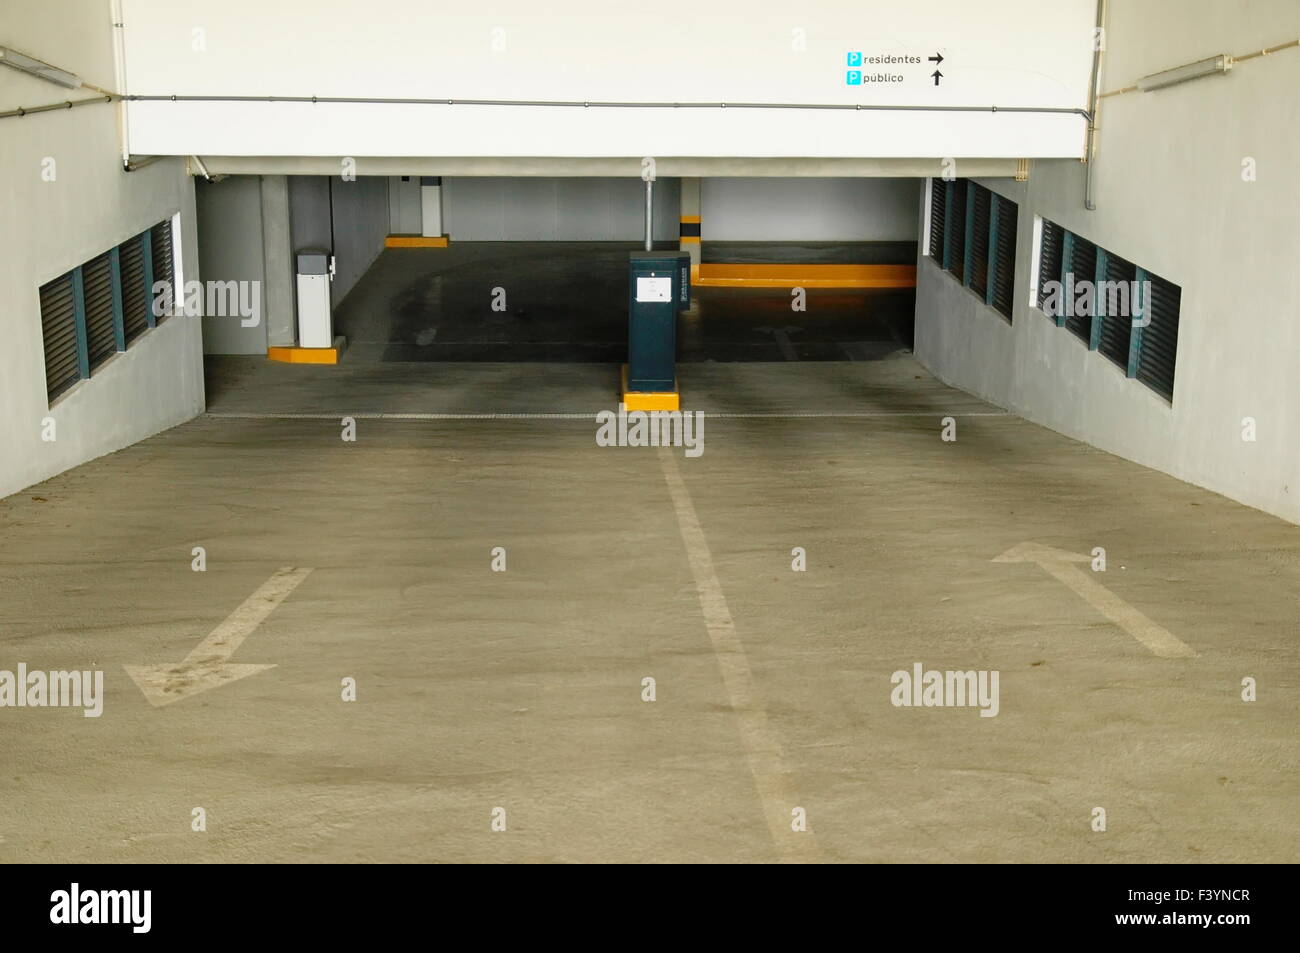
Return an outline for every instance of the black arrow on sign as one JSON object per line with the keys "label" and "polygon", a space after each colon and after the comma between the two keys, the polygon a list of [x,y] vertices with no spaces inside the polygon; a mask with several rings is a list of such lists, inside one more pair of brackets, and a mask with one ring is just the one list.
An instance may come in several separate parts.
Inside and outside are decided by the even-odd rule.
{"label": "black arrow on sign", "polygon": [[940,71],[936,70],[932,75],[934,79],[934,85],[937,86],[940,84],[940,78],[944,75]]}
{"label": "black arrow on sign", "polygon": [[941,53],[936,53],[936,55],[929,57],[928,56],[928,60],[936,63],[936,65],[940,65],[943,62],[944,58]]}

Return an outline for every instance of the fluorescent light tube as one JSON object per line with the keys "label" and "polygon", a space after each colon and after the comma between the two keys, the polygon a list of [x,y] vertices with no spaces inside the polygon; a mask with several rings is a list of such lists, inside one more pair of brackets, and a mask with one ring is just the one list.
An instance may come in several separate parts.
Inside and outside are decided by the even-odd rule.
{"label": "fluorescent light tube", "polygon": [[1143,91],[1150,91],[1163,88],[1207,76],[1225,73],[1232,68],[1233,58],[1225,53],[1216,56],[1169,70],[1153,74],[1139,79],[1137,83],[1138,88]]}
{"label": "fluorescent light tube", "polygon": [[30,74],[69,88],[79,88],[82,84],[81,79],[75,75],[6,47],[0,47],[0,62]]}

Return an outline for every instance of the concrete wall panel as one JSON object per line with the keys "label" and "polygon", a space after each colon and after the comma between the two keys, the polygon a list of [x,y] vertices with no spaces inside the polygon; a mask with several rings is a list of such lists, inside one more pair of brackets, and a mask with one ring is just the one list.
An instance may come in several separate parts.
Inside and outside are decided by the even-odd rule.
{"label": "concrete wall panel", "polygon": [[[1071,161],[1035,162],[1027,184],[985,179],[984,184],[1020,203],[1014,326],[989,309],[923,255],[918,265],[916,353],[941,378],[1078,439],[1300,523],[1300,388],[1300,319],[1294,287],[1300,195],[1295,183],[1295,156],[1300,154],[1300,51],[1292,50],[1240,63],[1229,73],[1149,93],[1133,92],[1103,100],[1095,212],[1083,209],[1084,168]],[[1039,214],[1182,287],[1176,380],[1172,406],[1027,304],[1034,216]],[[1300,7],[1290,0],[1154,0],[1112,4],[1103,89],[1125,88],[1140,77],[1220,52],[1244,53],[1287,41],[1300,34]],[[1241,440],[1242,418],[1255,417],[1259,436],[1254,443]],[[1243,161],[1254,160],[1256,180],[1243,179]]]}
{"label": "concrete wall panel", "polygon": [[755,241],[915,241],[917,233],[915,207],[920,184],[917,179],[866,178],[707,178],[701,182],[702,230],[704,240]]}
{"label": "concrete wall panel", "polygon": [[[93,105],[0,121],[0,304],[0,437],[0,497],[96,457],[122,448],[197,415],[204,407],[200,321],[176,316],[145,334],[49,406],[46,391],[38,286],[155,224],[180,214],[179,248],[187,278],[199,278],[193,187],[181,159],[168,159],[127,174],[122,167],[116,106]],[[68,69],[107,89],[116,83],[108,3],[77,3],[69,16],[52,16],[47,0],[5,0],[2,42]],[[0,70],[0,110],[68,99],[68,90],[6,68]],[[55,418],[57,440],[42,441],[42,419]]]}
{"label": "concrete wall panel", "polygon": [[[644,237],[644,182],[638,177],[621,178],[497,177],[449,177],[442,180],[445,229],[453,241],[637,241]],[[668,241],[676,239],[678,228],[678,182],[673,178],[661,178],[654,184],[655,240]]]}

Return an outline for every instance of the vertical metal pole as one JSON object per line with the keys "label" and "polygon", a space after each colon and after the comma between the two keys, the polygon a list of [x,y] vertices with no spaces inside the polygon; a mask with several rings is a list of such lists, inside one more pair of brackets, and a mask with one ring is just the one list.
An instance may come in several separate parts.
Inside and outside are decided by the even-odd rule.
{"label": "vertical metal pole", "polygon": [[1093,171],[1097,152],[1096,145],[1097,117],[1100,101],[1101,64],[1104,44],[1104,33],[1107,17],[1107,0],[1098,0],[1096,12],[1096,32],[1094,36],[1094,53],[1090,81],[1088,125],[1085,148],[1085,209],[1091,211],[1096,209],[1094,194],[1094,182]]}
{"label": "vertical metal pole", "polygon": [[646,179],[645,230],[644,249],[651,252],[653,243],[653,179]]}

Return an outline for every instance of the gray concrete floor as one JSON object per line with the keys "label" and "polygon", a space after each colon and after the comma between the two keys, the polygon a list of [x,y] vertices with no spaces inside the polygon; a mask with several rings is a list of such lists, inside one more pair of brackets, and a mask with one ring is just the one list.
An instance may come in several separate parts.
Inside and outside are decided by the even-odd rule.
{"label": "gray concrete floor", "polygon": [[[589,412],[612,405],[612,365],[434,364],[293,367],[234,357],[210,363],[211,414],[0,501],[0,667],[103,668],[108,696],[101,719],[61,709],[0,709],[0,860],[13,861],[1291,861],[1296,854],[1299,528],[1051,433],[937,383],[908,357],[867,363],[693,364],[681,368],[687,407],[744,416],[707,418],[703,457],[595,445],[592,421],[572,418],[450,418],[434,414]],[[179,661],[281,566],[312,567],[311,575],[241,644],[232,661],[277,667],[155,709],[122,667]],[[993,560],[1026,540],[1080,553],[1106,547],[1108,571],[1090,577],[1195,650],[1196,658],[1160,658],[1037,565]],[[891,672],[925,668],[999,670],[1001,713],[891,707]],[[781,830],[793,807],[805,808],[811,833]],[[339,440],[342,414],[359,413],[356,443]],[[956,417],[957,442],[940,441],[940,417]],[[207,572],[190,571],[192,547],[207,548]],[[1258,701],[1239,699],[1244,676],[1258,678]],[[507,572],[489,571],[494,546],[507,548]],[[807,549],[808,571],[790,571],[794,546]],[[191,832],[192,808],[207,810],[207,832]],[[340,700],[341,679],[357,679],[357,701]],[[717,585],[700,601],[700,560]],[[507,831],[490,830],[493,808],[507,809]],[[1106,808],[1107,831],[1089,829],[1093,808]],[[657,679],[657,701],[641,701],[643,678]]]}

